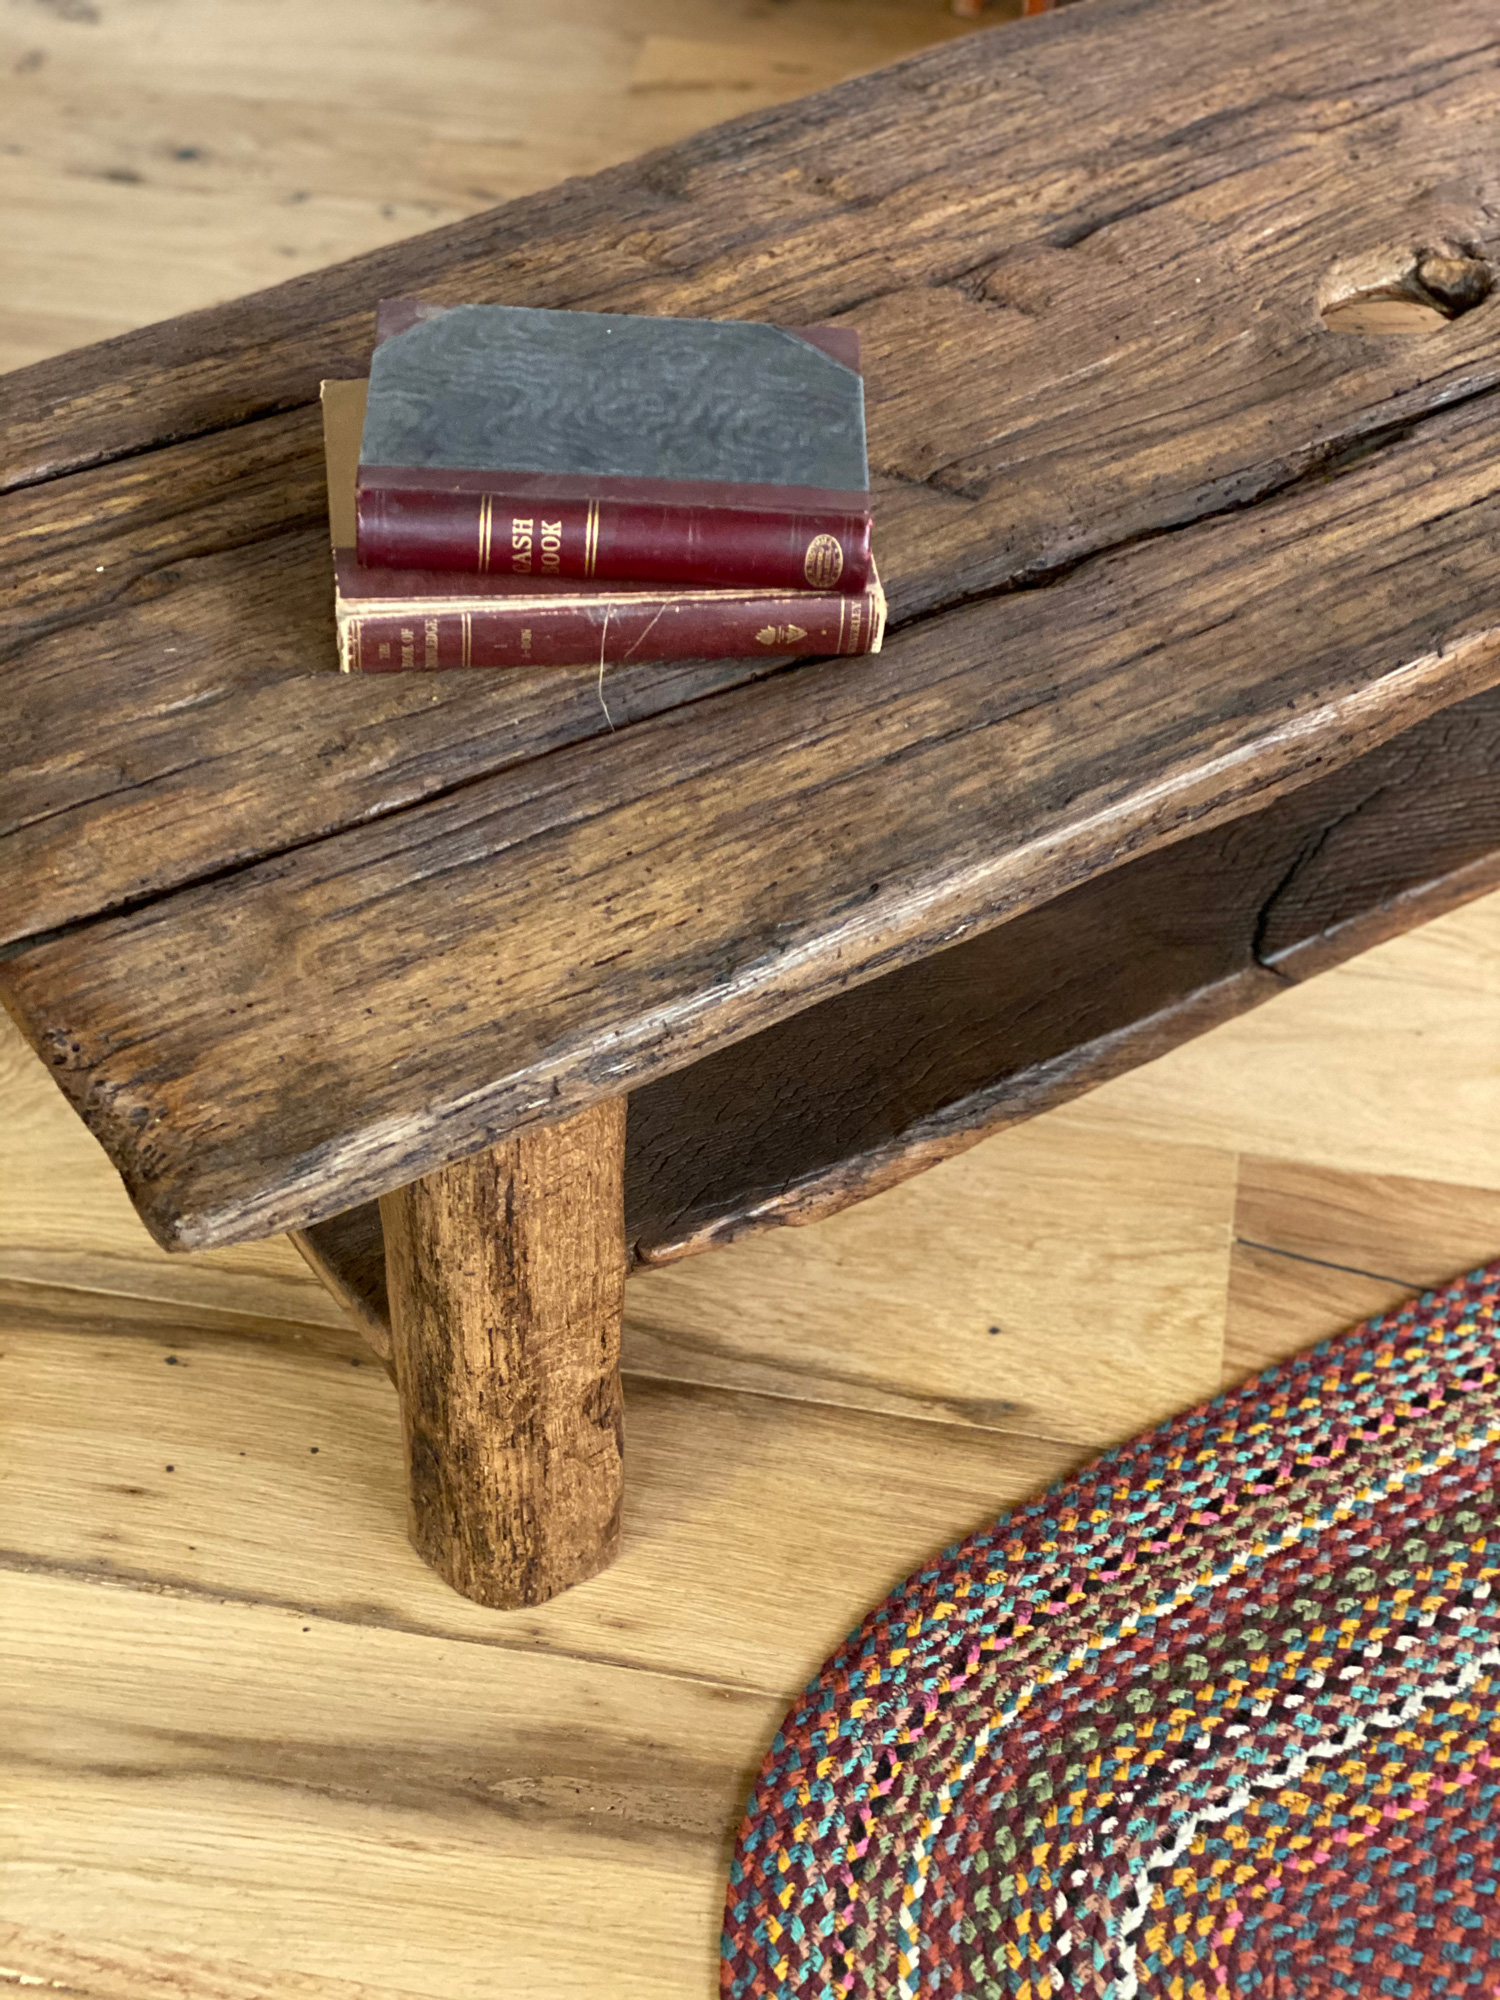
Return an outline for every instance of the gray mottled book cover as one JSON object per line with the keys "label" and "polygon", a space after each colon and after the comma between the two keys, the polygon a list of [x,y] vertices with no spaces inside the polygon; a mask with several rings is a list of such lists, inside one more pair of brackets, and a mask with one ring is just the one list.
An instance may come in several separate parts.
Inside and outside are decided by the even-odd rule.
{"label": "gray mottled book cover", "polygon": [[361,453],[364,465],[478,471],[508,471],[837,489],[862,497],[868,490],[862,377],[858,371],[794,332],[764,323],[665,318],[489,305],[462,305],[425,314],[375,347]]}

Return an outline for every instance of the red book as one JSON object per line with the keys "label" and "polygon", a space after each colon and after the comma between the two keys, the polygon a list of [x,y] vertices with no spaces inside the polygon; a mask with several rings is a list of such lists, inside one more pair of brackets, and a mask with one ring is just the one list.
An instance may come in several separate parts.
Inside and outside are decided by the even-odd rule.
{"label": "red book", "polygon": [[397,301],[381,304],[357,489],[357,559],[370,568],[460,570],[475,574],[859,592],[869,580],[871,530],[858,335],[846,328],[783,329],[761,324]]}
{"label": "red book", "polygon": [[759,587],[663,587],[637,581],[581,584],[563,577],[508,574],[456,577],[452,572],[376,570],[357,563],[352,549],[354,468],[367,386],[361,382],[324,382],[322,392],[336,586],[336,617],[342,670],[376,672],[538,665],[618,665],[631,661],[762,656],[853,655],[880,650],[886,606],[877,576],[860,592],[769,591]]}
{"label": "red book", "polygon": [[466,578],[458,590],[453,573],[373,571],[358,564],[348,552],[335,552],[336,606],[341,668],[348,673],[582,664],[615,665],[651,660],[856,655],[880,650],[886,606],[877,580],[860,593],[767,592],[759,589],[670,588],[613,583],[582,588],[566,579]]}

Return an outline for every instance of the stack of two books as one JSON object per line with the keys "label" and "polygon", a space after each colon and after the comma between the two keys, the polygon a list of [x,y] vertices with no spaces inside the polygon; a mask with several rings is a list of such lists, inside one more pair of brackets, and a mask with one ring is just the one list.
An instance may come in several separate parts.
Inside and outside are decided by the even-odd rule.
{"label": "stack of two books", "polygon": [[369,381],[324,382],[323,403],[341,667],[358,672],[591,664],[741,656],[857,655],[879,650],[886,608],[873,561],[858,335],[843,328],[784,329],[763,324],[396,301],[381,305]]}

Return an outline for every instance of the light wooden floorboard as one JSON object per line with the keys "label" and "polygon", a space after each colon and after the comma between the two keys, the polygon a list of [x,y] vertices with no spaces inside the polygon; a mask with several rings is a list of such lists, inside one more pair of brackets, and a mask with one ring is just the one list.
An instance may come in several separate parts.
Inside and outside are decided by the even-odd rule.
{"label": "light wooden floorboard", "polygon": [[[941,0],[569,0],[543,7],[510,0],[61,0],[17,0],[0,14],[0,75],[6,80],[0,206],[0,370],[279,281],[678,139],[707,125],[820,88],[964,31]],[[1020,0],[992,0],[986,24],[1020,13]]]}
{"label": "light wooden floorboard", "polygon": [[[398,1410],[389,1380],[342,1336],[247,1337],[204,1325],[173,1329],[168,1343],[134,1318],[122,1328],[104,1299],[42,1291],[37,1314],[13,1296],[0,1381],[11,1436],[2,1509],[8,1558],[21,1566],[305,1608],[327,1619],[450,1634],[511,1651],[543,1650],[790,1696],[871,1602],[949,1541],[1049,1482],[1088,1454],[1078,1445],[898,1419],[798,1400],[628,1380],[626,1551],[610,1572],[538,1610],[498,1618],[450,1592],[406,1544]],[[67,1464],[64,1506],[51,1469]]]}
{"label": "light wooden floorboard", "polygon": [[1233,1153],[1040,1120],[1011,1131],[813,1227],[776,1230],[635,1278],[627,1291],[626,1365],[681,1380],[722,1383],[1103,1446],[1120,1441],[1218,1388],[1235,1198]]}
{"label": "light wooden floorboard", "polygon": [[[914,1565],[1115,1439],[1500,1250],[1500,896],[1396,941],[1056,1113],[826,1223],[771,1235],[630,1283],[626,1335],[629,1490],[625,1553],[616,1569],[539,1612],[501,1617],[453,1597],[407,1547],[391,1385],[286,1241],[169,1258],[143,1232],[102,1154],[9,1026],[0,1031],[0,1600],[5,1701],[0,1984],[96,2000],[380,2000],[710,1995],[725,1858],[749,1780],[790,1697],[870,1604]],[[817,86],[958,30],[939,0],[591,0],[540,10],[511,0],[19,0],[0,17],[0,72],[7,80],[0,214],[0,367],[224,298]]]}
{"label": "light wooden floorboard", "polygon": [[23,1850],[7,1872],[6,1916],[94,1945],[150,1948],[165,1941],[262,1968],[279,1967],[446,1999],[549,1992],[650,1997],[705,1990],[720,1920],[727,1833],[783,1702],[582,1661],[538,1657],[268,1608],[13,1575],[0,1650],[9,1706],[5,1806]]}
{"label": "light wooden floorboard", "polygon": [[1230,1383],[1500,1255],[1500,1192],[1408,1177],[1347,1174],[1294,1162],[1243,1156],[1225,1340],[1225,1381]]}
{"label": "light wooden floorboard", "polygon": [[98,1946],[47,1929],[0,1920],[0,1983],[25,1991],[40,1987],[53,1996],[86,1996],[86,2000],[375,2000],[406,2000],[389,1982],[376,1987],[300,1974],[283,1967],[271,1973],[199,1953],[153,1947],[142,1950],[113,1941]]}

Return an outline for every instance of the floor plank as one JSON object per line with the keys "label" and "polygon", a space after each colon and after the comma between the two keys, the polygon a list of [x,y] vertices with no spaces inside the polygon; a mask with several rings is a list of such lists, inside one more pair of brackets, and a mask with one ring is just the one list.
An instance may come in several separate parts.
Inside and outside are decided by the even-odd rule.
{"label": "floor plank", "polygon": [[999,1134],[963,1155],[818,1224],[765,1233],[635,1279],[627,1291],[626,1355],[638,1371],[1105,1445],[1115,1443],[1218,1389],[1236,1176],[1232,1152],[1070,1128],[1044,1118]]}
{"label": "floor plank", "polygon": [[1500,1192],[1394,1175],[1349,1174],[1298,1162],[1250,1157],[1242,1159],[1225,1335],[1225,1386],[1448,1280],[1500,1255]]}
{"label": "floor plank", "polygon": [[[325,0],[313,9],[275,0],[36,0],[0,20],[0,71],[6,75],[6,200],[0,212],[0,259],[8,273],[0,314],[0,370],[276,282],[671,142],[714,122],[806,93],[975,27],[955,20],[940,0],[585,0],[541,9],[514,1]],[[1020,13],[1020,0],[993,0],[987,25]]]}
{"label": "floor plank", "polygon": [[269,1973],[282,1970],[437,1997],[707,1994],[719,1926],[729,1833],[783,1701],[554,1657],[543,1660],[439,1638],[346,1626],[268,1607],[201,1602],[44,1576],[7,1578],[7,1651],[6,1813],[25,1834],[26,1855],[8,1870],[6,1916],[92,1946],[150,1950],[166,1940]]}
{"label": "floor plank", "polygon": [[393,1388],[376,1362],[364,1366],[353,1336],[314,1328],[221,1329],[206,1316],[156,1335],[138,1314],[117,1322],[109,1300],[74,1291],[16,1286],[7,1300],[0,1391],[7,1437],[3,1471],[4,1560],[19,1570],[127,1580],[143,1589],[293,1607],[342,1624],[462,1637],[516,1655],[540,1650],[790,1697],[873,1601],[934,1552],[1061,1475],[1088,1454],[1079,1445],[899,1419],[797,1400],[628,1379],[625,1550],[614,1568],[538,1610],[498,1616],[455,1595],[407,1545],[399,1420]]}
{"label": "floor plank", "polygon": [[245,1965],[173,1950],[127,1948],[112,1940],[102,1945],[87,1945],[56,1932],[0,1921],[0,1984],[45,1989],[67,2000],[373,2000],[405,2000],[394,1986],[374,1987],[295,1973],[282,1966],[267,1975]]}
{"label": "floor plank", "polygon": [[1407,1295],[1438,1284],[1494,1255],[1500,1243],[1500,1191],[1395,1175],[1346,1174],[1297,1162],[1246,1156],[1241,1159],[1235,1215],[1235,1237],[1240,1244],[1256,1245],[1292,1256],[1340,1265],[1394,1283]]}

